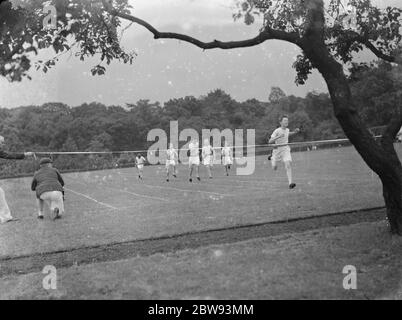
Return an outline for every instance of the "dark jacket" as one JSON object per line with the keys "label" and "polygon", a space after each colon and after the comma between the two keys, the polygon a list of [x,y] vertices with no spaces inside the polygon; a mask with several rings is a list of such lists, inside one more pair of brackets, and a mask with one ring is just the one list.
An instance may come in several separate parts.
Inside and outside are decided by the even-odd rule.
{"label": "dark jacket", "polygon": [[22,153],[8,153],[3,150],[0,150],[0,158],[5,159],[24,159],[25,157],[26,156]]}
{"label": "dark jacket", "polygon": [[58,170],[52,167],[41,167],[35,174],[31,186],[32,191],[36,191],[37,198],[39,198],[42,193],[47,192],[54,191],[58,191],[63,192],[64,181],[60,174]]}

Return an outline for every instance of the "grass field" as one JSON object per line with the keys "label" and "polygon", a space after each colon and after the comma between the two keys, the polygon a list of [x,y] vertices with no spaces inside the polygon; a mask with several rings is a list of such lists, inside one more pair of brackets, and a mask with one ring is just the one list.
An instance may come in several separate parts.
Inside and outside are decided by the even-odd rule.
{"label": "grass field", "polygon": [[[356,224],[337,228],[326,228],[294,234],[290,234],[233,243],[209,246],[162,254],[158,253],[150,256],[135,256],[128,259],[83,265],[75,265],[71,267],[58,269],[58,290],[44,290],[42,286],[43,274],[39,271],[24,275],[0,277],[0,299],[402,299],[402,238],[391,237],[384,222]],[[342,272],[345,265],[354,265],[357,271],[357,290],[344,290],[342,284],[345,276]]]}
{"label": "grass field", "polygon": [[[252,233],[257,231],[256,226],[274,222],[324,216],[328,214],[383,206],[381,185],[377,176],[372,173],[352,147],[293,153],[294,179],[298,186],[293,190],[288,189],[286,176],[283,166],[276,172],[272,171],[266,157],[257,157],[255,174],[247,176],[236,176],[234,169],[231,176],[226,177],[222,166],[215,166],[213,180],[206,179],[205,167],[200,169],[202,182],[188,183],[188,166],[179,166],[178,178],[166,183],[164,166],[145,167],[143,182],[137,178],[136,169],[130,168],[65,174],[66,188],[66,214],[61,220],[53,221],[47,216],[44,221],[36,219],[35,194],[29,190],[31,178],[1,180],[0,185],[4,190],[13,215],[18,221],[0,225],[0,266],[4,262],[9,263],[9,271],[0,272],[3,276],[13,273],[13,261],[20,259],[20,264],[33,263],[27,272],[39,272],[46,263],[46,257],[53,255],[53,261],[65,260],[70,251],[79,252],[80,256],[98,248],[93,261],[113,261],[134,256],[128,249],[120,249],[123,244],[138,241],[143,244],[139,252],[173,252],[177,249],[195,247],[193,243],[199,241],[200,245],[234,243],[247,239],[253,239]],[[265,239],[246,242],[240,248],[253,250]],[[155,240],[178,236],[173,242],[151,243]],[[44,260],[39,260],[39,267],[32,262],[38,254]],[[299,230],[310,230],[311,226],[298,226]],[[219,240],[214,230],[224,233]],[[276,224],[269,227],[271,231],[277,229]],[[189,243],[181,246],[180,239]],[[232,232],[230,237],[225,234],[226,230]],[[74,253],[67,260],[74,261]],[[100,252],[108,247],[109,253]],[[197,236],[200,231],[206,236]],[[322,222],[316,222],[319,229]],[[120,250],[113,250],[117,244]],[[194,260],[201,253],[195,253]],[[291,222],[282,224],[282,228]],[[398,144],[398,152],[402,151]]]}
{"label": "grass field", "polygon": [[[293,190],[288,190],[286,175],[282,166],[276,173],[272,171],[265,157],[258,157],[256,161],[256,172],[249,176],[225,176],[223,167],[214,167],[214,180],[204,179],[200,182],[189,183],[187,178],[188,174],[186,165],[180,166],[178,179],[173,179],[169,183],[165,181],[165,172],[163,166],[146,167],[143,182],[138,179],[134,168],[64,174],[66,185],[66,215],[56,223],[48,218],[42,221],[36,219],[35,195],[30,190],[30,178],[2,180],[0,185],[5,190],[7,199],[13,214],[19,221],[0,226],[0,256],[15,256],[87,246],[142,239],[213,229],[260,223],[379,206],[383,205],[379,179],[370,171],[352,147],[293,153],[294,177],[297,187]],[[201,177],[206,174],[201,166]]]}

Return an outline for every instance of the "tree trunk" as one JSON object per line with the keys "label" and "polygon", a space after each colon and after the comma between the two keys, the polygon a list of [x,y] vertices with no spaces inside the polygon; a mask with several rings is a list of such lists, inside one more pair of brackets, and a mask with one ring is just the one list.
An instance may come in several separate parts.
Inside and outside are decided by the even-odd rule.
{"label": "tree trunk", "polygon": [[310,60],[323,76],[327,84],[333,104],[335,115],[348,138],[366,163],[381,179],[383,186],[383,195],[387,211],[387,215],[392,233],[402,235],[402,165],[392,145],[392,139],[395,137],[390,137],[380,145],[373,137],[364,124],[359,115],[354,105],[353,100],[348,82],[342,67],[330,54],[324,43],[315,38],[306,39],[306,43],[303,49]]}
{"label": "tree trunk", "polygon": [[382,179],[383,189],[383,195],[385,202],[387,213],[388,220],[390,225],[391,233],[395,234],[402,235],[402,208],[401,185],[401,173],[395,175],[389,179]]}

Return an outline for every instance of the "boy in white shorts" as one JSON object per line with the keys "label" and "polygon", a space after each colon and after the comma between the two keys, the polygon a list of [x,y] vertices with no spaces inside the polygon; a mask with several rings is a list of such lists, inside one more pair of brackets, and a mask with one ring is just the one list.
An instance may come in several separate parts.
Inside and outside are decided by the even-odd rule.
{"label": "boy in white shorts", "polygon": [[229,176],[229,171],[233,162],[232,149],[226,141],[225,144],[223,148],[222,149],[222,162],[225,167],[226,175]]}
{"label": "boy in white shorts", "polygon": [[176,173],[176,159],[178,158],[178,154],[174,148],[173,144],[171,143],[169,144],[169,148],[166,152],[167,157],[166,164],[166,171],[167,177],[166,181],[169,182],[169,172],[170,167],[173,167],[173,177],[177,178]]}
{"label": "boy in white shorts", "polygon": [[139,179],[143,180],[143,171],[144,165],[146,161],[146,159],[140,154],[139,153],[136,157],[136,164],[138,171],[138,175]]}
{"label": "boy in white shorts", "polygon": [[195,168],[198,181],[200,181],[199,172],[200,159],[199,154],[199,144],[197,139],[194,139],[190,142],[189,147],[189,169],[190,167],[189,176],[189,181],[192,182],[192,174]]}
{"label": "boy in white shorts", "polygon": [[202,149],[202,157],[204,166],[206,166],[209,177],[209,179],[212,179],[212,174],[211,170],[213,165],[214,153],[212,146],[211,147],[209,139],[204,140],[204,145]]}
{"label": "boy in white shorts", "polygon": [[[275,147],[272,153],[271,160],[272,168],[277,171],[277,162],[282,161],[284,162],[290,189],[296,188],[296,184],[292,180],[292,176],[291,161],[292,163],[291,151],[289,145]],[[278,145],[284,144],[288,144],[288,140],[289,136],[296,134],[300,131],[297,127],[293,133],[288,128],[288,122],[289,124],[288,116],[284,115],[280,120],[280,124],[281,126],[274,131],[269,141],[270,144],[274,143]]]}

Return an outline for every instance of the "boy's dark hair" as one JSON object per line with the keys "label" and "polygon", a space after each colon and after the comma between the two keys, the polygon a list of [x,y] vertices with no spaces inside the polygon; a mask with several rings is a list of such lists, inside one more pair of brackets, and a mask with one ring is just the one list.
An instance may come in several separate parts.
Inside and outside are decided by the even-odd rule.
{"label": "boy's dark hair", "polygon": [[283,114],[279,119],[280,123],[284,118],[290,119],[289,118],[287,114]]}

